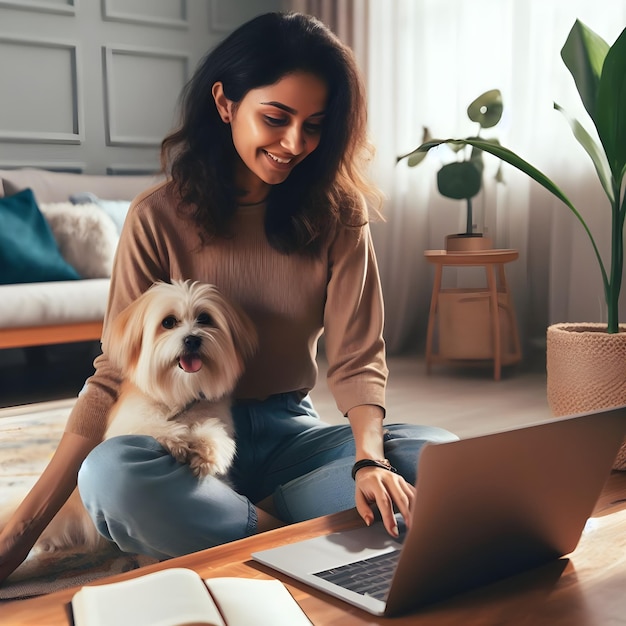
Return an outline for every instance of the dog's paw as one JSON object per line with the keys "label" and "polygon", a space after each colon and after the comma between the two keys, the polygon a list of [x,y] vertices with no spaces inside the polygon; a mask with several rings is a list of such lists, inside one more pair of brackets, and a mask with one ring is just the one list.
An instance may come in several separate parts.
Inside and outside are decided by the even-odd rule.
{"label": "dog's paw", "polygon": [[188,463],[191,452],[188,439],[180,437],[170,437],[164,436],[156,438],[159,444],[164,447],[167,452],[177,461],[183,464]]}
{"label": "dog's paw", "polygon": [[190,443],[189,465],[194,475],[200,478],[209,475],[221,476],[227,473],[232,463],[235,452],[235,444],[231,439],[217,443],[214,439],[200,437]]}

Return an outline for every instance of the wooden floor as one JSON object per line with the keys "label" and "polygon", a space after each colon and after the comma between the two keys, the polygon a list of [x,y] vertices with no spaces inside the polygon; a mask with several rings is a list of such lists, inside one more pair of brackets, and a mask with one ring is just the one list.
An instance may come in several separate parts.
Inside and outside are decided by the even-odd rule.
{"label": "wooden floor", "polygon": [[[427,376],[423,355],[410,354],[389,357],[390,375],[387,396],[387,421],[443,426],[461,436],[467,436],[505,429],[519,424],[542,421],[550,417],[546,397],[545,363],[542,358],[535,358],[531,366],[527,359],[524,364],[503,368],[502,381],[493,381],[491,368],[434,366],[431,374]],[[75,397],[87,376],[93,372],[92,362],[98,347],[88,344],[78,344],[57,349],[32,349],[26,352],[0,351],[0,407],[5,407]],[[323,357],[319,360],[320,372],[318,384],[312,395],[317,409],[323,419],[332,423],[341,423],[345,420],[338,411],[325,383],[326,365]]]}
{"label": "wooden floor", "polygon": [[[502,381],[493,381],[491,368],[461,368],[438,365],[427,375],[423,357],[416,355],[390,357],[389,362],[390,374],[387,393],[387,421],[441,426],[463,437],[502,430],[519,425],[546,420],[552,417],[547,404],[545,363],[536,358],[532,365],[504,367]],[[344,419],[338,411],[325,385],[325,363],[321,361],[318,385],[312,395],[316,408],[324,420],[340,424]]]}

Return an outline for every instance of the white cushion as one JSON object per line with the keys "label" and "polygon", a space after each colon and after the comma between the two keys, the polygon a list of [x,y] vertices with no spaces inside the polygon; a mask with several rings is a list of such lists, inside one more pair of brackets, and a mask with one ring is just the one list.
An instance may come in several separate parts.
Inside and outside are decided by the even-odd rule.
{"label": "white cushion", "polygon": [[70,202],[41,204],[39,208],[49,224],[60,251],[65,260],[74,267],[82,278],[105,278],[111,276],[113,260],[119,237],[114,221],[96,204],[75,205]]}
{"label": "white cushion", "polygon": [[3,285],[1,290],[0,305],[0,318],[3,328],[16,328],[32,326],[44,326],[52,324],[64,324],[76,322],[101,321],[104,317],[107,303],[110,279],[102,278],[71,281],[62,281]]}

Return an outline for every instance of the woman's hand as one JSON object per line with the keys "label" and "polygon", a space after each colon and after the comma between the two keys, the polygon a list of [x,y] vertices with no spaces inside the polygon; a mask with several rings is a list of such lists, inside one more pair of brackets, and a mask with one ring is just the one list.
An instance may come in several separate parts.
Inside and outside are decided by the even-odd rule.
{"label": "woman's hand", "polygon": [[0,583],[6,579],[24,560],[44,529],[70,495],[76,486],[78,470],[82,462],[97,442],[72,433],[64,433],[50,462],[40,477],[0,533]]}
{"label": "woman's hand", "polygon": [[[356,488],[355,497],[357,511],[368,526],[374,521],[373,507],[377,506],[385,527],[392,536],[398,536],[398,530],[394,512],[394,506],[402,515],[406,524],[410,524],[411,514],[414,498],[414,487],[405,481],[399,474],[380,467],[363,467],[354,474]],[[384,411],[381,407],[373,405],[360,405],[349,410],[348,417],[354,435],[356,451],[355,461],[366,459],[382,461],[384,457],[383,434]]]}
{"label": "woman's hand", "polygon": [[8,525],[0,534],[0,584],[25,560],[29,552],[36,540],[38,536],[28,537],[25,533],[19,534],[10,531]]}
{"label": "woman's hand", "polygon": [[394,506],[402,515],[408,527],[410,522],[415,493],[414,487],[405,481],[400,475],[384,469],[375,467],[366,467],[359,470],[355,475],[356,490],[355,497],[357,511],[368,526],[374,521],[373,507],[375,504],[379,511],[386,530],[394,537],[398,537],[398,529],[394,511]]}

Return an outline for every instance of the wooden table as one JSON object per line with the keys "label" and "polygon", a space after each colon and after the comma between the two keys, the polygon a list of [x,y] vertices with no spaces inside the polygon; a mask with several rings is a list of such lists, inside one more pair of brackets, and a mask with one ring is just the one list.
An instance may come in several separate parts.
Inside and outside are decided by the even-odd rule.
{"label": "wooden table", "polygon": [[[492,360],[495,380],[500,380],[502,366],[516,363],[521,360],[521,350],[513,304],[506,279],[504,265],[517,259],[519,255],[518,250],[508,249],[494,249],[466,252],[449,252],[445,250],[427,250],[424,254],[428,262],[435,265],[435,270],[427,330],[425,361],[428,373],[433,362],[452,363]],[[452,352],[441,349],[445,331],[439,321],[440,303],[445,294],[451,296],[465,296],[476,301],[482,298],[487,300],[488,306],[485,310],[486,314],[477,319],[473,319],[464,311],[459,311],[459,316],[469,326],[464,333],[459,332],[457,339],[448,343],[454,347]],[[469,289],[442,289],[443,268],[448,266],[457,267],[484,267],[486,275],[487,288]],[[476,343],[477,331],[476,324],[483,322],[486,317],[489,332],[479,354],[472,355],[472,348],[467,349],[468,353],[464,355],[462,348],[464,341]],[[502,308],[508,322],[505,342],[503,342],[500,314]],[[435,328],[439,330],[439,350],[434,349]]]}
{"label": "wooden table", "polygon": [[[377,618],[343,602],[332,598],[250,560],[251,552],[356,526],[362,523],[353,510],[298,524],[102,580],[109,583],[169,567],[189,567],[204,577],[233,576],[260,578],[275,577],[283,581],[315,626],[416,625],[465,625],[600,626],[626,623],[626,473],[613,472],[609,478],[586,530],[576,550],[567,558],[452,599],[397,618]],[[27,600],[0,603],[0,625],[5,626],[67,626],[72,624],[68,604],[77,588]]]}

